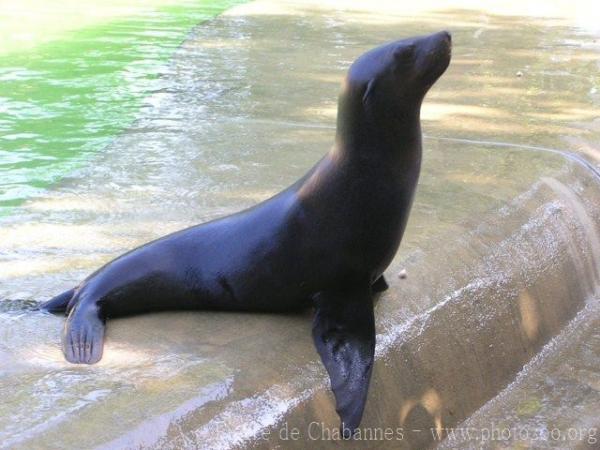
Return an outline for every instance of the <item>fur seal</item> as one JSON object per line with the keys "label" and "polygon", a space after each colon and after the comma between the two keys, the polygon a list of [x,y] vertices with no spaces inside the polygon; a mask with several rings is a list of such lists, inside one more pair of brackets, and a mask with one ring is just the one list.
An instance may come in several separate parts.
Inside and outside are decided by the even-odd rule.
{"label": "fur seal", "polygon": [[63,334],[63,350],[68,362],[93,364],[102,358],[106,318],[166,310],[288,311],[314,306],[313,342],[329,374],[345,438],[350,437],[362,418],[374,359],[375,337],[373,294],[388,288],[383,273],[398,249],[408,218],[420,170],[422,147],[420,108],[424,95],[450,64],[451,34],[444,32],[393,42],[366,52],[351,65],[339,96],[337,128],[334,146],[306,175],[281,193],[247,210],[171,234],[135,249],[106,264],[76,287],[43,304],[42,308],[51,312],[64,312],[68,315]]}

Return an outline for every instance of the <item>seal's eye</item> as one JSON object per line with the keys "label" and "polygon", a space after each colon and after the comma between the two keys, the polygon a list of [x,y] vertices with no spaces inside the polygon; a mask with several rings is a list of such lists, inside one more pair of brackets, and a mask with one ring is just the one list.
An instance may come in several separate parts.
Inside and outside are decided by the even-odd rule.
{"label": "seal's eye", "polygon": [[414,61],[415,53],[416,49],[414,44],[409,45],[404,45],[396,48],[393,52],[394,59],[400,63],[407,64]]}

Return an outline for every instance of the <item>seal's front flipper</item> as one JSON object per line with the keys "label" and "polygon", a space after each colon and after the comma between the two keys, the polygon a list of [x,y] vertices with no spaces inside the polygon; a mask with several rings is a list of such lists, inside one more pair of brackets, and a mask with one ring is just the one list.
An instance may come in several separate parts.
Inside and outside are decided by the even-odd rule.
{"label": "seal's front flipper", "polygon": [[361,420],[366,400],[374,358],[375,340],[375,332],[373,306],[369,285],[362,288],[335,293],[319,293],[315,299],[316,313],[313,326],[313,340],[330,377],[331,385],[336,401],[336,409],[342,421],[342,430],[345,438],[351,437]]}
{"label": "seal's front flipper", "polygon": [[379,293],[384,291],[388,289],[390,287],[382,274],[381,276],[375,280],[371,286],[372,292],[375,293]]}
{"label": "seal's front flipper", "polygon": [[70,301],[75,293],[75,289],[71,289],[55,297],[48,301],[43,303],[39,308],[41,310],[47,311],[51,313],[58,313],[65,312]]}
{"label": "seal's front flipper", "polygon": [[104,341],[104,332],[105,328],[104,321],[97,306],[79,302],[71,311],[66,321],[63,336],[63,351],[66,358],[70,363],[89,364],[93,364],[99,361],[102,356]]}

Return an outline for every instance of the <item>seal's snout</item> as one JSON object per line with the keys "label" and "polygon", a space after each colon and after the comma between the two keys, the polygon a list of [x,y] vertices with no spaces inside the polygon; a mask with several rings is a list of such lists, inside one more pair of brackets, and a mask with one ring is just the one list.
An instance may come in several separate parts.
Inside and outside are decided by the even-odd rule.
{"label": "seal's snout", "polygon": [[448,53],[451,53],[452,49],[452,34],[447,31],[442,31],[443,35],[444,33],[444,38],[446,45],[446,46]]}
{"label": "seal's snout", "polygon": [[447,51],[450,52],[452,48],[452,36],[450,32],[445,30],[437,33],[432,36],[433,40],[436,42],[436,46],[438,46]]}
{"label": "seal's snout", "polygon": [[421,78],[428,89],[444,72],[447,68],[450,62],[452,49],[452,39],[451,34],[447,31],[441,31],[422,38],[421,43],[419,56],[416,61],[415,67]]}

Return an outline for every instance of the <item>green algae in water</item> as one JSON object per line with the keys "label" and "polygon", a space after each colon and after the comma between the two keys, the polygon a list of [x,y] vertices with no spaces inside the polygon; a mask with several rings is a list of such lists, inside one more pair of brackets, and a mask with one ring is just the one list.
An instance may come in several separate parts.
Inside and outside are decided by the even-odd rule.
{"label": "green algae in water", "polygon": [[102,149],[113,138],[130,124],[139,110],[142,100],[148,93],[160,88],[160,75],[168,72],[166,62],[194,26],[243,1],[241,0],[208,0],[196,2],[180,2],[137,13],[129,17],[89,26],[67,32],[60,38],[28,49],[0,52],[0,216],[8,214],[11,208],[39,193],[71,171],[82,165],[88,156]]}

